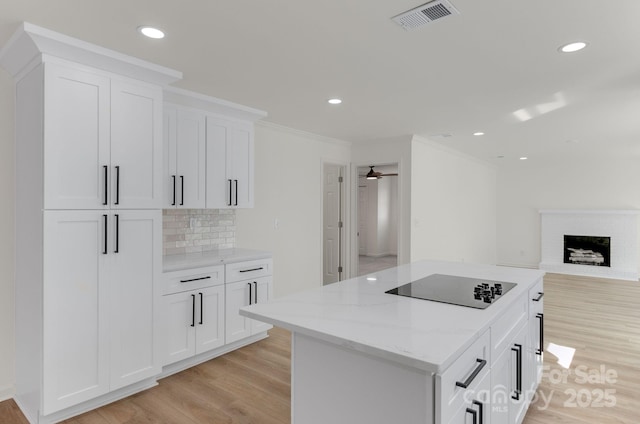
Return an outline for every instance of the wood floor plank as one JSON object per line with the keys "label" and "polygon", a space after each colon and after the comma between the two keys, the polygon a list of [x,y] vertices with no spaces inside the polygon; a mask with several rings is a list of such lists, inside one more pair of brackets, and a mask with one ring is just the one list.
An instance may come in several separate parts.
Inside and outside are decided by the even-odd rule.
{"label": "wood floor plank", "polygon": [[[538,391],[537,400],[529,409],[523,424],[638,424],[640,420],[640,296],[640,283],[615,280],[548,274],[545,278],[545,345],[551,343],[576,349],[570,369],[566,370],[556,363],[556,358],[547,351],[544,360],[548,368]],[[138,424],[155,423],[178,424],[290,424],[290,332],[274,327],[266,339],[161,380],[156,387],[66,421],[67,424]],[[0,402],[0,424],[28,424],[13,400]],[[618,373],[615,381],[584,383],[577,381],[578,368],[599,373],[602,366]],[[609,389],[614,406],[594,406],[595,397]],[[554,375],[569,372],[565,381],[557,381]]]}

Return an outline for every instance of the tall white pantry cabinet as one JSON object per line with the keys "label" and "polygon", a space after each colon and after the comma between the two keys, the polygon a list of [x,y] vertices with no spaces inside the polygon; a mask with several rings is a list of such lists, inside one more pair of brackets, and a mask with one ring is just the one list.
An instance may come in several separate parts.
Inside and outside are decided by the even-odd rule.
{"label": "tall white pantry cabinet", "polygon": [[12,74],[16,82],[16,400],[30,422],[55,422],[83,411],[154,385],[162,364],[158,354],[157,310],[154,301],[155,286],[162,269],[162,86],[181,78],[180,73],[24,23],[0,53],[0,64]]}

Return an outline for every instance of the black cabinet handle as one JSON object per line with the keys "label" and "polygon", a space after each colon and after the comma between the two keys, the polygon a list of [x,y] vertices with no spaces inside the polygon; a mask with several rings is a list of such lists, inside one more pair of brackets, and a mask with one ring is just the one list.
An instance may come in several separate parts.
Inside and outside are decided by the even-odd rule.
{"label": "black cabinet handle", "polygon": [[195,327],[195,294],[191,294],[192,300],[192,320],[191,327]]}
{"label": "black cabinet handle", "polygon": [[173,187],[173,197],[172,204],[170,205],[175,206],[176,204],[176,175],[172,175]]}
{"label": "black cabinet handle", "polygon": [[477,411],[474,411],[476,410],[470,408],[466,408],[466,413],[468,413],[472,415],[472,422],[473,424],[477,424]]}
{"label": "black cabinet handle", "polygon": [[181,201],[180,205],[184,205],[184,176],[180,176],[181,182]]}
{"label": "black cabinet handle", "polygon": [[462,382],[456,381],[456,386],[459,387],[464,388],[466,389],[472,382],[478,374],[484,367],[486,365],[487,361],[483,359],[477,358],[477,363],[480,363],[479,364],[474,370],[470,376],[469,376],[465,382]]}
{"label": "black cabinet handle", "polygon": [[536,318],[540,320],[539,341],[539,347],[536,351],[536,354],[540,356],[543,354],[544,344],[544,326],[543,315],[542,313],[538,313],[537,315],[536,313]]}
{"label": "black cabinet handle", "polygon": [[238,204],[238,179],[234,180],[235,184],[235,202],[234,206],[237,206]]}
{"label": "black cabinet handle", "polygon": [[243,270],[239,270],[240,273],[242,273],[256,271],[264,269],[263,267],[257,267],[259,268],[255,268]]}
{"label": "black cabinet handle", "polygon": [[232,206],[232,180],[230,179],[228,180],[229,184],[229,197],[228,206]]}
{"label": "black cabinet handle", "polygon": [[114,204],[117,205],[119,205],[119,189],[120,183],[119,185],[120,179],[120,168],[119,166],[115,166],[116,174],[116,196]]}
{"label": "black cabinet handle", "polygon": [[209,279],[212,277],[210,276],[204,276],[206,277],[202,277],[190,279],[184,280],[180,280],[180,283],[184,283],[196,281]]}
{"label": "black cabinet handle", "polygon": [[253,298],[252,291],[252,285],[251,283],[247,283],[249,286],[249,305],[252,305],[252,296]]}
{"label": "black cabinet handle", "polygon": [[119,214],[116,214],[114,215],[115,219],[115,246],[114,253],[119,253]]}
{"label": "black cabinet handle", "polygon": [[479,401],[475,400],[472,403],[477,406],[478,406],[478,413],[480,418],[479,420],[479,424],[483,424],[483,403]]}
{"label": "black cabinet handle", "polygon": [[255,285],[254,296],[255,301],[254,302],[256,305],[258,302],[258,287],[257,282],[254,281],[253,284]]}
{"label": "black cabinet handle", "polygon": [[514,344],[515,347],[510,348],[512,351],[516,352],[516,387],[515,394],[510,397],[515,400],[520,400],[520,396],[522,392],[522,345],[518,344]]}
{"label": "black cabinet handle", "polygon": [[538,297],[533,299],[532,300],[532,301],[539,302],[542,298],[544,295],[544,293],[542,292],[538,292]]}
{"label": "black cabinet handle", "polygon": [[104,172],[104,198],[103,205],[108,205],[108,166],[104,164],[103,168]]}
{"label": "black cabinet handle", "polygon": [[200,319],[199,324],[202,325],[203,323],[203,293],[200,292],[199,294],[200,298]]}
{"label": "black cabinet handle", "polygon": [[103,214],[104,237],[104,241],[103,254],[107,254],[108,252],[108,216],[105,214]]}

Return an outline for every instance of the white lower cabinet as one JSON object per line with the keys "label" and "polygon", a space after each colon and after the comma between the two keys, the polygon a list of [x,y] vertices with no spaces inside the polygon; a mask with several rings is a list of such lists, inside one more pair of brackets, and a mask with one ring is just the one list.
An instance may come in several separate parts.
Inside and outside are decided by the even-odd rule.
{"label": "white lower cabinet", "polygon": [[449,422],[449,424],[488,424],[493,423],[491,416],[492,407],[491,402],[491,382],[490,373],[486,372],[475,387],[475,389],[467,391],[463,397],[463,403],[459,410],[454,415]]}
{"label": "white lower cabinet", "polygon": [[258,333],[266,331],[272,327],[271,325],[255,320],[244,317],[239,314],[239,308],[257,303],[268,301],[272,296],[272,282],[271,277],[259,277],[251,280],[245,280],[226,284],[226,339],[227,343],[234,342]]}
{"label": "white lower cabinet", "polygon": [[158,337],[154,323],[157,317],[153,304],[154,292],[154,279],[159,275],[160,263],[161,211],[120,211],[116,213],[104,211],[44,211],[43,326],[42,415],[47,415],[92,399],[117,389],[158,375],[161,363],[156,356]]}
{"label": "white lower cabinet", "polygon": [[225,289],[224,284],[190,291],[163,296],[163,301],[166,347],[165,351],[164,364],[170,364],[225,345],[224,328]]}
{"label": "white lower cabinet", "polygon": [[163,276],[160,301],[162,312],[161,326],[163,333],[162,357],[165,374],[175,372],[209,359],[241,346],[245,338],[248,343],[259,339],[250,337],[267,331],[273,326],[254,320],[245,318],[239,314],[239,308],[255,303],[265,302],[272,297],[272,258],[268,257],[263,259],[165,272]]}

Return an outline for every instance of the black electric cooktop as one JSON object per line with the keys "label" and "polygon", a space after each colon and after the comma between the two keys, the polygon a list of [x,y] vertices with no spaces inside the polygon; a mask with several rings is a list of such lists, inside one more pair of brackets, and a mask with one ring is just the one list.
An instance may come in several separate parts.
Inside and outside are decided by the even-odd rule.
{"label": "black electric cooktop", "polygon": [[514,283],[438,274],[434,274],[429,276],[387,291],[385,293],[396,295],[421,299],[481,309],[485,309],[498,300],[517,284]]}

